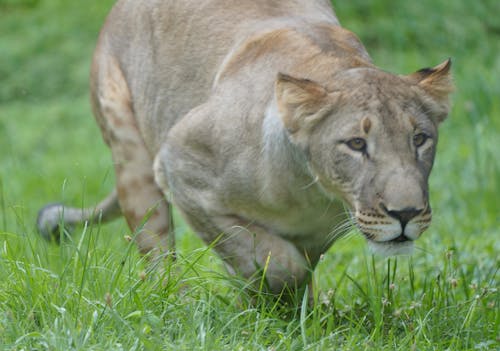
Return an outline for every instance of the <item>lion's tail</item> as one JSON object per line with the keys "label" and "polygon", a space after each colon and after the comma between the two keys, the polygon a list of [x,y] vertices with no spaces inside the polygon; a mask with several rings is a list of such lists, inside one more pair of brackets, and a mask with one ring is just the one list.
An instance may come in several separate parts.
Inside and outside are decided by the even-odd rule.
{"label": "lion's tail", "polygon": [[48,204],[39,210],[36,224],[39,232],[44,238],[50,241],[54,238],[57,241],[59,241],[61,233],[70,233],[75,225],[81,224],[86,222],[91,223],[103,223],[113,220],[121,215],[121,210],[118,201],[117,191],[113,190],[109,195],[94,207],[82,208],[68,207],[60,203],[56,203]]}

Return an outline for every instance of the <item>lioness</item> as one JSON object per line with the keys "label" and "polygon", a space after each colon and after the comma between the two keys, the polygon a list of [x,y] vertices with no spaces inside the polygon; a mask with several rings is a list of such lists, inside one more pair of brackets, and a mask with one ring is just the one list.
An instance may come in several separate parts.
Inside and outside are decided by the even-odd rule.
{"label": "lioness", "polygon": [[211,243],[231,272],[250,278],[265,272],[269,290],[276,294],[286,287],[294,288],[307,281],[311,270],[336,239],[352,227],[350,217],[375,251],[391,254],[407,253],[432,220],[428,194],[428,177],[433,163],[438,135],[437,126],[447,117],[452,86],[449,60],[433,68],[426,68],[407,76],[391,74],[376,68],[357,36],[340,26],[328,0],[119,0],[111,11],[100,34],[91,69],[91,96],[93,112],[112,153],[116,174],[116,190],[93,209],[81,209],[50,205],[41,210],[38,221],[39,231],[49,239],[62,219],[68,225],[86,221],[109,220],[122,213],[132,231],[139,232],[136,239],[140,251],[159,257],[174,251],[174,232],[171,207],[173,203],[193,229],[207,243]]}

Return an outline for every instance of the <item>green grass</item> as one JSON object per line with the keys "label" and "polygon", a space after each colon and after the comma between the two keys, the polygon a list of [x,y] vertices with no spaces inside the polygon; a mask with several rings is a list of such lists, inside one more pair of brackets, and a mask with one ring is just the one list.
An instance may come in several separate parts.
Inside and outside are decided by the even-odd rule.
{"label": "green grass", "polygon": [[134,246],[123,238],[130,234],[123,220],[102,226],[80,227],[59,246],[45,242],[35,232],[36,211],[48,201],[60,201],[79,206],[92,205],[114,187],[111,157],[91,116],[87,88],[88,67],[98,30],[113,1],[0,0],[0,348],[7,350],[443,350],[500,350],[500,327],[499,259],[500,247],[500,156],[500,29],[498,1],[435,0],[407,1],[338,1],[336,10],[344,26],[357,33],[380,68],[405,74],[452,57],[456,86],[453,111],[442,127],[438,154],[431,181],[431,196],[434,213],[433,225],[418,243],[419,248],[412,258],[385,259],[369,256],[360,235],[339,241],[325,256],[314,275],[315,305],[310,309],[300,300],[286,306],[277,306],[270,297],[247,297],[243,281],[226,276],[217,257],[182,223],[177,231],[179,258],[161,278],[151,274]]}

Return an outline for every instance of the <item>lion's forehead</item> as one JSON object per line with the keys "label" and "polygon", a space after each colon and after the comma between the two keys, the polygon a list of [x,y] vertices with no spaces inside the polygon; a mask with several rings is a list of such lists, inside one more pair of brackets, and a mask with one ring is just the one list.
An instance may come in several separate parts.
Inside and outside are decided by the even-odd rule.
{"label": "lion's forehead", "polygon": [[406,95],[400,92],[391,96],[390,90],[384,93],[368,92],[364,95],[362,92],[352,93],[344,99],[343,103],[333,112],[331,117],[328,122],[331,126],[336,134],[349,136],[362,134],[362,121],[368,119],[370,122],[370,127],[366,135],[382,134],[386,137],[396,137],[416,131],[423,131],[433,135],[436,133],[436,128],[430,117],[426,114],[426,110],[420,99],[411,92]]}
{"label": "lion's forehead", "polygon": [[389,73],[369,68],[352,69],[335,76],[335,90],[341,91],[343,105],[352,109],[359,110],[365,110],[375,112],[379,111],[384,112],[398,110],[421,110],[424,106],[426,99],[421,90],[411,83],[399,76]]}

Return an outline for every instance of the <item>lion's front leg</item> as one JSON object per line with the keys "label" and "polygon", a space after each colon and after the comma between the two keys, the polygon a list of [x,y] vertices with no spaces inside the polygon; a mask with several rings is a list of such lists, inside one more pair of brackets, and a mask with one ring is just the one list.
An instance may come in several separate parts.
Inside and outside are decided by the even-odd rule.
{"label": "lion's front leg", "polygon": [[236,216],[222,216],[212,218],[218,227],[224,230],[224,234],[214,248],[224,260],[239,274],[245,277],[259,277],[261,272],[265,273],[265,277],[269,290],[274,293],[278,293],[287,288],[293,290],[303,285],[310,278],[311,268],[301,252],[290,242],[270,232],[257,224],[253,224]]}
{"label": "lion's front leg", "polygon": [[[233,184],[237,177],[234,165],[243,162],[240,154],[234,152],[237,143],[228,139],[227,134],[219,133],[221,126],[216,124],[217,106],[213,107],[209,102],[194,109],[177,123],[169,133],[166,141],[154,161],[155,179],[167,198],[171,200],[197,234],[209,245],[213,244],[215,250],[225,262],[231,272],[255,281],[258,287],[264,272],[266,285],[269,291],[277,294],[286,288],[293,291],[310,279],[310,265],[302,252],[292,243],[284,239],[264,225],[259,224],[257,219],[243,213],[238,204],[244,203],[250,207],[253,199],[239,193],[240,189]],[[252,179],[241,180],[242,186],[253,181]],[[248,167],[253,167],[253,160],[248,160]]]}
{"label": "lion's front leg", "polygon": [[302,253],[290,242],[272,233],[260,225],[245,220],[235,215],[205,217],[199,213],[185,213],[185,216],[192,226],[204,240],[208,244],[214,243],[214,249],[225,262],[229,271],[234,274],[238,274],[248,279],[252,279],[259,287],[264,273],[265,275],[266,288],[274,294],[278,294],[285,290],[294,291],[309,281],[312,269]]}

